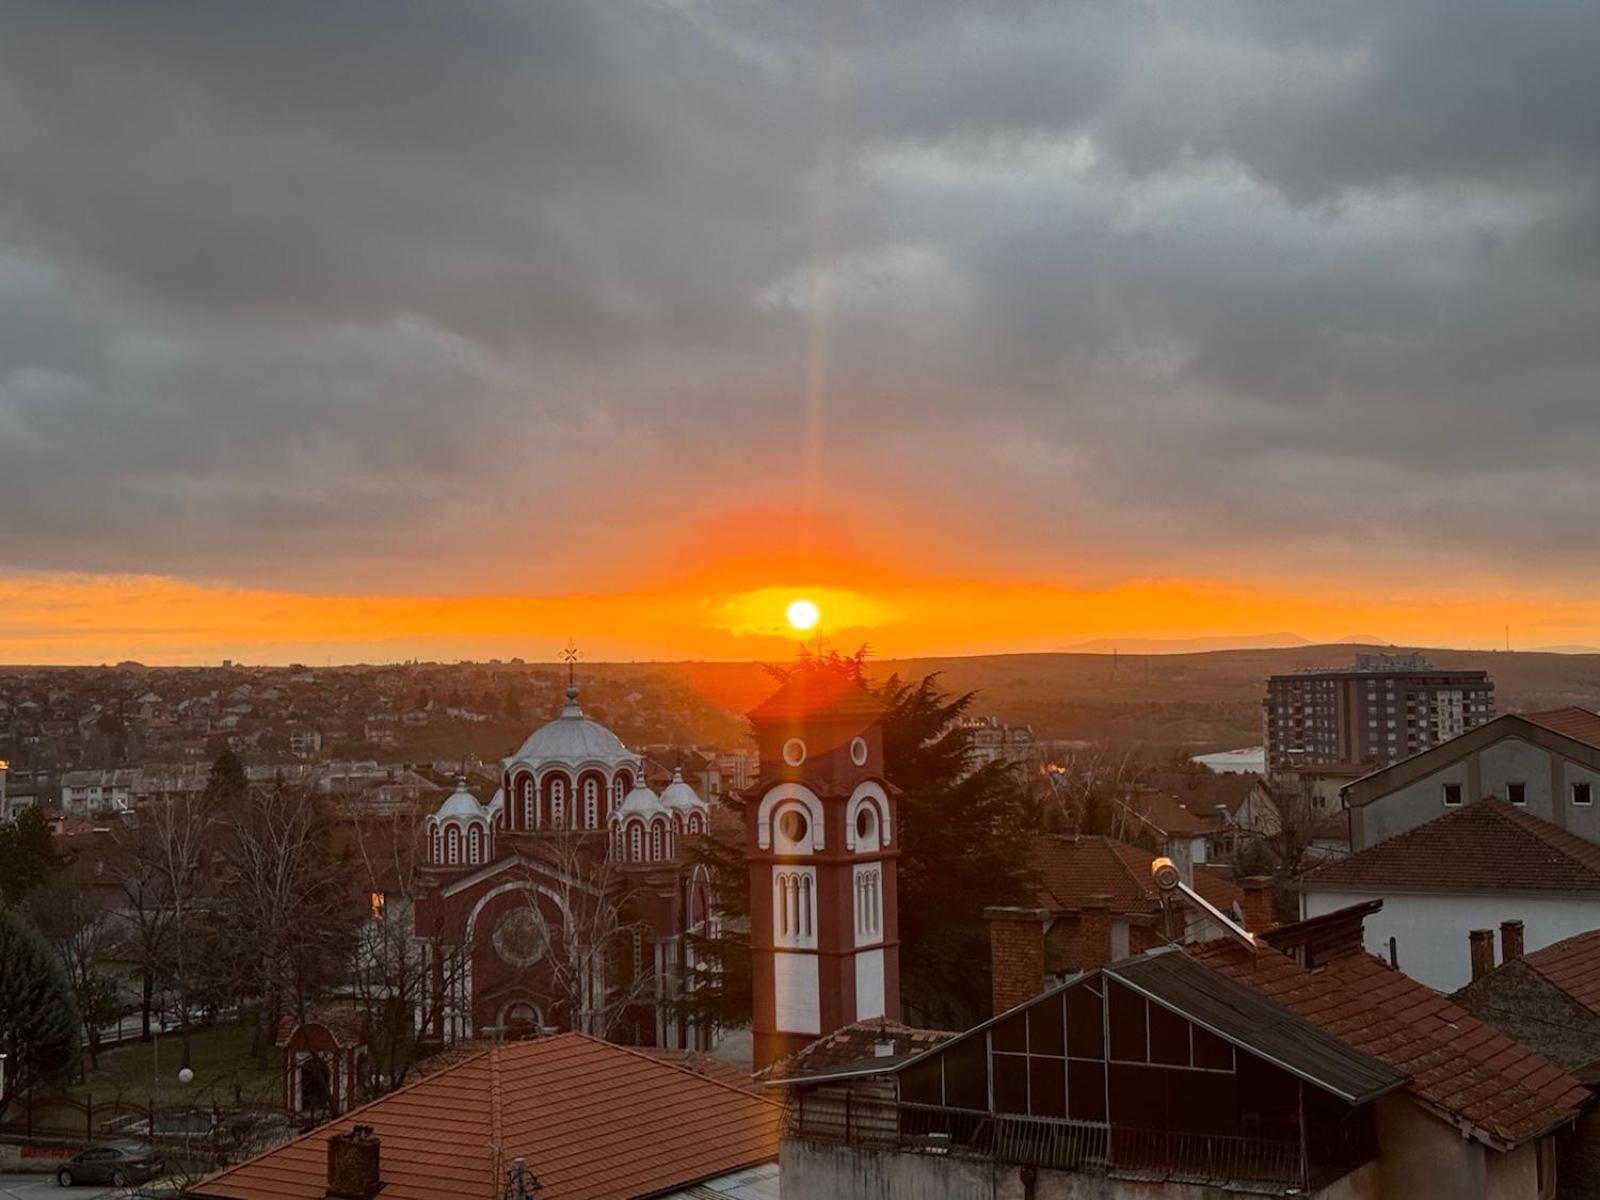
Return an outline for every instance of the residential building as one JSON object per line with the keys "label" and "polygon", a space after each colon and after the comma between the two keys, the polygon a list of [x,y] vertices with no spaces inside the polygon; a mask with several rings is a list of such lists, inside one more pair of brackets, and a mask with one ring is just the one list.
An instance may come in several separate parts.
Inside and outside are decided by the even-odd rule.
{"label": "residential building", "polygon": [[1306,671],[1270,676],[1262,710],[1268,774],[1315,765],[1368,763],[1386,765],[1417,754],[1488,721],[1493,715],[1493,684],[1483,671],[1438,669],[1429,665],[1420,654],[1402,655],[1361,654],[1350,668]]}
{"label": "residential building", "polygon": [[968,745],[967,758],[969,769],[976,770],[999,761],[1021,769],[1036,769],[1041,761],[1039,747],[1035,740],[1032,729],[1026,725],[1008,725],[991,716],[962,718],[961,725],[968,731]]}
{"label": "residential building", "polygon": [[1487,798],[1496,798],[1588,840],[1600,843],[1600,715],[1583,708],[1571,707],[1554,710],[1502,715],[1462,735],[1405,761],[1363,775],[1342,788],[1342,799],[1348,810],[1352,850],[1359,851],[1419,825],[1444,812]]}
{"label": "residential building", "polygon": [[1468,931],[1494,928],[1507,919],[1524,921],[1527,947],[1537,949],[1600,925],[1600,846],[1501,799],[1487,799],[1447,810],[1433,820],[1306,873],[1299,882],[1302,917],[1317,917],[1364,901],[1383,900],[1383,907],[1366,924],[1366,947],[1430,987],[1452,992],[1472,979]]}
{"label": "residential building", "polygon": [[[1590,1096],[1571,1075],[1426,987],[1359,951],[1360,929],[1332,937],[1351,917],[1319,922],[1253,938],[1235,929],[1225,938],[1182,949],[1169,947],[1107,963],[1041,992],[1038,978],[1018,982],[1030,998],[973,1030],[922,1049],[820,1067],[785,1077],[791,1117],[780,1157],[784,1194],[857,1198],[1095,1197],[1099,1200],[1203,1200],[1235,1194],[1430,1200],[1534,1200],[1555,1195],[1557,1137],[1567,1136]],[[1339,947],[1317,958],[1310,947]]]}
{"label": "residential building", "polygon": [[482,1048],[257,1158],[214,1174],[184,1193],[195,1200],[376,1200],[495,1200],[536,1196],[541,1200],[776,1200],[776,1160],[784,1110],[774,1100],[711,1075],[577,1033]]}

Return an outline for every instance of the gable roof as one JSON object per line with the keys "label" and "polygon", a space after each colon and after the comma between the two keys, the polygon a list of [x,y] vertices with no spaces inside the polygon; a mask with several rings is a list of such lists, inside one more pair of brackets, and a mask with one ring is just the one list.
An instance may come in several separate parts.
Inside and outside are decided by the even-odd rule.
{"label": "gable roof", "polygon": [[1550,1061],[1473,1016],[1446,997],[1366,953],[1341,958],[1318,970],[1307,970],[1276,951],[1261,946],[1253,953],[1229,939],[1220,939],[1188,950],[1200,961],[1253,988],[1336,1037],[1411,1077],[1406,1091],[1419,1102],[1487,1143],[1506,1148],[1536,1138],[1572,1120],[1590,1097],[1585,1088]]}
{"label": "gable roof", "polygon": [[1592,930],[1557,942],[1524,956],[1524,961],[1557,987],[1590,1010],[1600,1014],[1600,930]]}
{"label": "gable roof", "polygon": [[1336,862],[1317,867],[1302,877],[1299,886],[1305,891],[1334,890],[1415,892],[1420,891],[1525,891],[1600,892],[1600,847],[1502,800],[1491,798],[1469,803]]}
{"label": "gable roof", "polygon": [[1550,710],[1532,711],[1521,714],[1523,718],[1544,728],[1600,750],[1600,714],[1578,706],[1567,706]]}
{"label": "gable roof", "polygon": [[1340,790],[1346,807],[1360,807],[1421,779],[1470,754],[1510,737],[1516,737],[1600,770],[1600,716],[1575,707],[1525,714],[1505,713],[1428,750],[1364,774]]}
{"label": "gable roof", "polygon": [[[1106,835],[1058,835],[1037,839],[1030,853],[1030,863],[1039,880],[1039,905],[1054,911],[1078,910],[1088,896],[1111,895],[1113,913],[1154,913],[1160,910],[1160,893],[1154,885],[1151,870],[1155,854]],[[1234,881],[1202,865],[1194,869],[1194,886],[1203,898],[1226,913],[1244,894]]]}
{"label": "gable roof", "polygon": [[776,1158],[783,1116],[781,1106],[764,1097],[583,1034],[497,1045],[428,1075],[270,1152],[208,1178],[189,1193],[201,1200],[320,1200],[325,1195],[327,1138],[359,1124],[371,1126],[379,1139],[384,1200],[498,1200],[504,1189],[504,1171],[519,1156],[541,1183],[540,1200],[612,1200],[655,1195]]}

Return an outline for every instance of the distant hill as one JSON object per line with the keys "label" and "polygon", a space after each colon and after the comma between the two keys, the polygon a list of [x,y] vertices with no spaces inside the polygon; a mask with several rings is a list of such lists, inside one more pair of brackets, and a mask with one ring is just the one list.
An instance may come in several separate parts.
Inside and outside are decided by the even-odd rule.
{"label": "distant hill", "polygon": [[1203,652],[1217,650],[1297,647],[1311,644],[1310,640],[1292,633],[1281,632],[1254,635],[1232,636],[1213,636],[1183,639],[1125,638],[1100,638],[1063,647],[1063,652],[1072,653],[1169,654]]}

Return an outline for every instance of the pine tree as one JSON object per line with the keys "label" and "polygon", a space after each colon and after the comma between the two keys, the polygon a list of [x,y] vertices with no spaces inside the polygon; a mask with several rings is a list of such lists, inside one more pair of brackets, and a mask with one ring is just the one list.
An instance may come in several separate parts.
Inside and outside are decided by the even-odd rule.
{"label": "pine tree", "polygon": [[79,1043],[79,1019],[71,986],[64,967],[43,936],[14,913],[0,911],[0,1052],[7,1055],[8,1097],[73,1066],[77,1059]]}
{"label": "pine tree", "polygon": [[29,807],[22,812],[13,823],[0,826],[0,907],[14,907],[25,897],[50,880],[62,865],[62,859],[55,848],[53,836],[43,815],[38,809]]}
{"label": "pine tree", "polygon": [[205,790],[205,799],[210,806],[229,807],[244,799],[248,791],[248,782],[244,765],[236,753],[230,749],[225,749],[218,756],[212,766]]}

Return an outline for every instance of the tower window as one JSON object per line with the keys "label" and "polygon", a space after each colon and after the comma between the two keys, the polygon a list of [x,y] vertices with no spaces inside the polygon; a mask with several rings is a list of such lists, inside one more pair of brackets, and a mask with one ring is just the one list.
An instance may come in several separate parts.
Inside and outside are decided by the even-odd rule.
{"label": "tower window", "polygon": [[780,834],[789,842],[797,845],[802,842],[808,832],[808,823],[803,814],[796,810],[790,809],[782,814],[778,822]]}
{"label": "tower window", "polygon": [[807,749],[804,741],[799,738],[790,738],[784,744],[782,751],[783,758],[786,764],[792,767],[797,767],[805,761],[807,754]]}
{"label": "tower window", "polygon": [[876,814],[869,806],[863,806],[857,814],[856,823],[856,834],[858,842],[858,848],[865,843],[872,842],[876,835]]}

